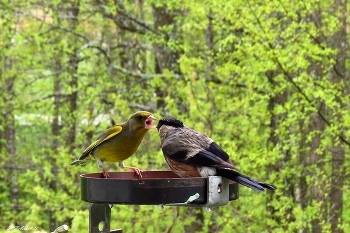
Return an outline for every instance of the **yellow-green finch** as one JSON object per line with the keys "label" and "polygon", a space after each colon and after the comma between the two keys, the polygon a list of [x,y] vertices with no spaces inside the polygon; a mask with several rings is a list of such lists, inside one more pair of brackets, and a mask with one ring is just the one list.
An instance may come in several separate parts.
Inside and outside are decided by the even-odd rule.
{"label": "yellow-green finch", "polygon": [[142,178],[141,170],[135,167],[125,167],[123,161],[135,153],[139,146],[144,136],[149,129],[153,129],[157,128],[152,124],[156,119],[152,113],[145,111],[138,111],[132,115],[128,121],[114,126],[108,129],[103,133],[89,146],[84,150],[79,159],[75,160],[71,165],[83,165],[95,159],[99,168],[102,169],[104,177],[108,178],[109,176],[108,172],[102,167],[103,162],[119,162],[120,167],[134,170]]}

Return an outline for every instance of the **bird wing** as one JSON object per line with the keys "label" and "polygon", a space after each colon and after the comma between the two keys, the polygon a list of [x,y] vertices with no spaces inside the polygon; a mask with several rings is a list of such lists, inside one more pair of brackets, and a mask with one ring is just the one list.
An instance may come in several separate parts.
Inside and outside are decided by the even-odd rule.
{"label": "bird wing", "polygon": [[227,162],[229,157],[225,151],[217,144],[210,138],[206,135],[189,128],[185,127],[186,128],[177,129],[171,133],[167,134],[166,139],[165,137],[162,149],[164,154],[171,159],[179,162],[198,166],[217,167],[230,168],[234,169],[236,167],[231,164]]}
{"label": "bird wing", "polygon": [[207,147],[207,151],[208,151],[214,154],[219,157],[224,161],[228,161],[229,160],[229,156],[218,144],[213,141],[210,145],[208,149]]}
{"label": "bird wing", "polygon": [[169,158],[178,162],[189,164],[197,166],[216,167],[229,168],[235,169],[235,166],[223,160],[218,156],[214,154],[209,151],[205,150],[200,151],[193,155],[189,156],[189,151],[184,150],[176,152],[177,153],[172,154],[168,153],[166,145],[164,148],[163,146],[163,153]]}
{"label": "bird wing", "polygon": [[108,129],[103,133],[87,148],[84,151],[80,157],[79,160],[82,160],[86,158],[97,146],[115,136],[119,134],[122,130],[122,125],[116,125]]}

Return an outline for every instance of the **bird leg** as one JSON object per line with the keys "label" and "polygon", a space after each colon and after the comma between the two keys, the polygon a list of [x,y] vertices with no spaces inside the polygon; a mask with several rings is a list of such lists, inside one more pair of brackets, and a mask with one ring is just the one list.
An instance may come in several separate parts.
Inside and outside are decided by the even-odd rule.
{"label": "bird leg", "polygon": [[107,169],[102,168],[104,167],[99,167],[102,169],[103,177],[106,178],[110,178],[110,176],[106,170]]}
{"label": "bird leg", "polygon": [[124,167],[125,169],[129,169],[133,170],[136,174],[138,176],[141,178],[142,178],[142,173],[143,171],[135,167],[125,166]]}
{"label": "bird leg", "polygon": [[134,171],[138,177],[139,176],[141,179],[142,177],[142,173],[143,171],[135,167],[125,166],[124,167],[124,162],[119,162],[119,166],[122,168],[130,169]]}
{"label": "bird leg", "polygon": [[110,176],[106,170],[106,168],[105,170],[102,166],[103,163],[99,158],[94,155],[94,157],[97,162],[98,168],[101,169],[102,169],[102,174],[104,178],[110,178]]}

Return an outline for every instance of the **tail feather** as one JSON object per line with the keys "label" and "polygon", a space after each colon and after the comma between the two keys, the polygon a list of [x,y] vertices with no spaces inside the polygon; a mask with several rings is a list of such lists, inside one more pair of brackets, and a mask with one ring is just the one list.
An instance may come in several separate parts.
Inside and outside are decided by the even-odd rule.
{"label": "tail feather", "polygon": [[261,186],[267,189],[274,190],[276,189],[276,186],[274,185],[261,182],[258,182]]}
{"label": "tail feather", "polygon": [[85,165],[91,161],[93,160],[76,160],[69,165],[71,166],[76,166],[74,165],[83,166]]}
{"label": "tail feather", "polygon": [[77,159],[70,164],[70,166],[76,166],[74,165],[83,166],[90,162],[94,160],[94,158],[90,153],[89,156],[84,156],[83,158],[81,157],[78,159]]}
{"label": "tail feather", "polygon": [[267,189],[274,190],[277,188],[273,185],[261,182],[259,182],[253,179],[248,177],[233,170],[229,169],[217,169],[217,175],[227,178],[233,181],[238,183],[255,190],[261,192],[265,190],[265,188]]}

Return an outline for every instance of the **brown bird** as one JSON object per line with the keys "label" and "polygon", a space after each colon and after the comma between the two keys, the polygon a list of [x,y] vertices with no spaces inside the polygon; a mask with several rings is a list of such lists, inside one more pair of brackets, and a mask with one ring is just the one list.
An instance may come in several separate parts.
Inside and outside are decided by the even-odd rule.
{"label": "brown bird", "polygon": [[123,161],[135,153],[139,146],[144,136],[149,129],[157,129],[153,123],[156,119],[151,112],[144,111],[140,111],[133,114],[128,121],[114,126],[108,129],[97,138],[88,148],[84,150],[79,159],[75,160],[71,165],[83,165],[95,159],[99,168],[102,169],[104,177],[108,178],[109,176],[108,172],[102,167],[103,162],[119,162],[119,167],[133,169],[142,179],[141,170],[135,167],[124,166]]}
{"label": "brown bird", "polygon": [[162,150],[168,164],[175,174],[181,177],[197,177],[220,176],[224,177],[258,191],[264,191],[266,189],[274,190],[277,188],[273,185],[257,181],[232,169],[237,169],[229,159],[228,155],[215,141],[204,134],[196,131],[186,126],[180,121],[173,118],[165,118],[160,120],[157,126],[161,141]]}

